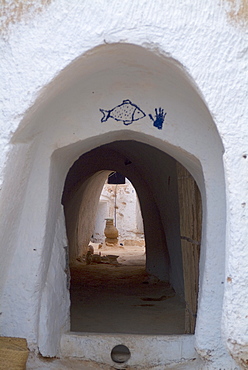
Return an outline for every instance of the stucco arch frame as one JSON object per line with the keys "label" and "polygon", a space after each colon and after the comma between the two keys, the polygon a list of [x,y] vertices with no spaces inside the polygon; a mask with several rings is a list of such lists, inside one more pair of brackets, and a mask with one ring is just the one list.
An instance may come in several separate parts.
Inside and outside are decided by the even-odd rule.
{"label": "stucco arch frame", "polygon": [[[32,263],[37,267],[38,274],[29,273],[33,286],[26,295],[31,299],[34,290],[38,301],[27,310],[34,319],[30,324],[17,330],[11,327],[14,335],[23,333],[30,341],[36,342],[44,355],[54,355],[58,353],[60,333],[67,328],[66,318],[57,330],[56,338],[57,342],[50,354],[49,341],[46,341],[50,328],[46,333],[42,328],[42,315],[48,312],[48,307],[40,305],[44,288],[49,280],[48,270],[51,265],[51,250],[47,252],[47,244],[52,249],[56,224],[59,218],[60,207],[58,202],[51,203],[51,199],[60,200],[62,189],[55,185],[63,182],[69,168],[79,155],[107,142],[125,138],[145,142],[167,153],[183,164],[195,178],[201,192],[203,205],[203,227],[200,272],[199,310],[195,336],[195,345],[201,353],[217,347],[221,336],[221,319],[224,275],[225,247],[225,187],[222,157],[223,153],[222,143],[212,118],[200,93],[191,79],[180,64],[171,58],[157,51],[129,44],[112,44],[100,46],[90,51],[72,63],[45,88],[41,96],[27,114],[13,138],[13,157],[21,153],[28,166],[26,184],[21,186],[25,201],[16,220],[18,231],[30,221],[29,230],[43,224],[35,238],[31,231],[20,237],[14,247],[16,252],[11,266],[15,266],[15,260],[21,252],[22,244],[33,244],[35,239],[41,251],[37,257],[27,255],[26,266],[20,267],[20,272]],[[152,123],[148,116],[127,127],[111,119],[104,123],[100,122],[101,116],[99,109],[110,109],[127,98],[137,104],[148,113],[154,113],[154,109],[161,107],[168,113],[162,130],[158,130]],[[31,202],[35,202],[34,186],[42,180],[44,186],[37,192],[43,201],[39,217],[32,219],[29,209]],[[8,290],[14,282],[7,279],[4,289],[8,303]],[[5,321],[6,326],[9,320],[8,314]],[[16,306],[10,316],[15,314]],[[24,308],[26,303],[20,303]],[[67,316],[63,311],[62,316]]]}

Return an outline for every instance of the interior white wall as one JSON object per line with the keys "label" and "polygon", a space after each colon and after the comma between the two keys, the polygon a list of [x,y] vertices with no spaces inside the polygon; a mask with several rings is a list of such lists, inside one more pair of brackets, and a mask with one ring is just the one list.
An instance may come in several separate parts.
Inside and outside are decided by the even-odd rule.
{"label": "interior white wall", "polygon": [[[63,72],[46,90],[46,94],[26,116],[13,140],[14,149],[21,143],[31,143],[37,137],[34,155],[31,157],[24,153],[19,159],[32,169],[24,192],[23,203],[16,210],[16,217],[12,219],[13,228],[19,231],[18,238],[7,261],[8,271],[3,293],[3,312],[1,319],[4,334],[24,336],[35,345],[38,341],[37,329],[41,292],[46,281],[54,237],[55,227],[58,217],[63,185],[69,167],[79,155],[95,147],[114,140],[132,139],[153,145],[177,159],[188,169],[195,178],[201,191],[203,202],[203,225],[202,252],[200,266],[200,280],[199,309],[195,339],[195,344],[199,354],[207,360],[211,357],[212,361],[231,361],[226,353],[221,330],[221,323],[224,287],[225,225],[225,186],[222,157],[223,147],[212,119],[199,94],[179,65],[174,60],[132,45],[119,44],[101,46],[85,57],[80,58]],[[110,121],[106,124],[101,124],[99,108],[111,109],[122,101],[124,96],[130,98],[148,112],[154,113],[154,108],[162,106],[168,112],[164,129],[160,131],[153,127],[148,118],[133,124],[127,128],[114,121]],[[50,172],[52,154],[57,148],[62,148],[52,167]],[[8,193],[8,189],[12,179],[11,176],[4,181],[3,196]],[[19,182],[11,186],[13,195],[18,194]],[[16,297],[16,278],[23,287]],[[43,346],[43,355],[49,354],[49,349]],[[10,216],[11,210],[6,210],[6,218]],[[30,252],[37,247],[38,253]],[[13,325],[20,322],[24,325]]]}
{"label": "interior white wall", "polygon": [[140,207],[139,199],[137,197],[136,202],[136,222],[137,234],[141,236],[143,239],[144,237],[144,233],[143,220]]}
{"label": "interior white wall", "polygon": [[[162,279],[162,274],[159,275],[155,268],[158,255],[162,257],[166,252],[158,247],[164,244],[157,239],[159,227],[163,229],[170,260],[169,270],[170,281],[177,293],[184,296],[183,270],[182,259],[180,233],[180,224],[177,177],[176,165],[176,161],[169,156],[161,157],[159,151],[149,152],[147,148],[143,147],[138,147],[137,152],[141,157],[145,159],[145,167],[144,171],[148,172],[146,180],[149,184],[150,194],[144,194],[143,200],[140,194],[141,206],[141,210],[145,213],[150,215],[149,219],[144,219],[144,229],[146,236],[146,244],[150,243],[154,248],[147,248],[146,255],[146,265],[148,271]],[[160,216],[158,221],[155,217],[155,210],[153,214],[153,207],[157,207]],[[152,199],[152,204],[148,202],[148,197]]]}
{"label": "interior white wall", "polygon": [[93,241],[97,243],[97,242],[100,243],[104,241],[105,240],[104,229],[106,225],[106,221],[105,220],[107,214],[108,216],[108,202],[106,201],[101,200],[101,197],[98,206],[96,219],[93,236]]}
{"label": "interior white wall", "polygon": [[85,181],[71,196],[70,203],[69,201],[65,208],[66,222],[67,233],[70,244],[70,248],[69,253],[71,262],[75,261],[77,257],[86,254],[88,245],[91,239],[94,228],[96,218],[96,214],[101,191],[107,176],[108,176],[108,171],[102,171],[95,174]]}
{"label": "interior white wall", "polygon": [[[97,209],[102,189],[108,173],[107,171],[103,171],[102,173],[98,173],[92,176],[89,181],[87,185],[87,191],[84,191],[83,198],[81,201],[81,206],[79,212],[79,216],[78,221],[79,225],[78,234],[79,250],[81,256],[86,253],[88,245],[91,239],[94,229],[96,218]],[[88,234],[85,233],[88,231]]]}
{"label": "interior white wall", "polygon": [[93,235],[94,242],[103,243],[105,239],[104,230],[106,222],[104,219],[108,217],[113,218],[119,234],[118,238],[119,242],[126,244],[127,243],[135,243],[144,242],[143,223],[138,198],[135,190],[130,181],[125,177],[125,184],[120,184],[116,185],[105,183],[102,190],[97,211],[95,227]]}

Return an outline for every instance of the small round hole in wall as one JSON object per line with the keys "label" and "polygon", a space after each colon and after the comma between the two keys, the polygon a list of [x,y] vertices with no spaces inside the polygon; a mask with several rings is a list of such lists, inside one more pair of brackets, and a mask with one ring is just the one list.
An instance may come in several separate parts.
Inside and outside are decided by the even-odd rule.
{"label": "small round hole in wall", "polygon": [[112,349],[111,353],[111,357],[114,362],[119,363],[124,363],[128,361],[131,356],[130,350],[124,345],[117,345]]}

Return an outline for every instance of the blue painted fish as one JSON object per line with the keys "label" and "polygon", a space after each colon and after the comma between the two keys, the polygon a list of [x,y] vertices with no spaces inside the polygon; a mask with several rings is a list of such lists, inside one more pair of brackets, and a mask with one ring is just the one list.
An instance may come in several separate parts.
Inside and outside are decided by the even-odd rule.
{"label": "blue painted fish", "polygon": [[100,109],[100,110],[103,114],[103,116],[101,120],[101,122],[105,122],[110,118],[112,118],[117,121],[122,121],[124,125],[128,125],[146,116],[146,115],[138,106],[134,104],[129,100],[123,100],[122,104],[121,104],[110,110],[106,110]]}

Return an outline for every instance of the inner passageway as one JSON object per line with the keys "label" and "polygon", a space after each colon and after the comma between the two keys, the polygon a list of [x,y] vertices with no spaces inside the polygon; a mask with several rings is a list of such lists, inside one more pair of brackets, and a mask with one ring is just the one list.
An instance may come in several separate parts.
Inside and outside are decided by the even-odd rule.
{"label": "inner passageway", "polygon": [[[84,332],[100,332],[154,334],[174,334],[193,333],[197,308],[199,243],[201,233],[200,206],[197,212],[195,204],[201,203],[200,198],[196,201],[195,197],[196,187],[194,180],[186,170],[186,174],[178,172],[178,164],[176,160],[165,153],[149,145],[134,141],[119,141],[103,145],[82,155],[71,167],[66,178],[62,201],[64,206],[71,268],[71,331]],[[86,255],[89,242],[94,229],[94,222],[99,199],[104,182],[112,169],[121,173],[131,181],[137,191],[143,220],[146,249],[146,261],[141,265],[130,267],[126,260],[117,266],[99,265],[85,265],[77,259]],[[196,257],[191,245],[184,245],[184,250],[181,249],[181,229],[183,237],[198,241]],[[143,281],[147,276],[155,276],[157,280]],[[187,302],[187,319],[185,315],[185,302]],[[180,184],[180,198],[178,191],[178,184]],[[109,253],[119,255],[119,251]],[[194,231],[190,230],[194,224]]]}

